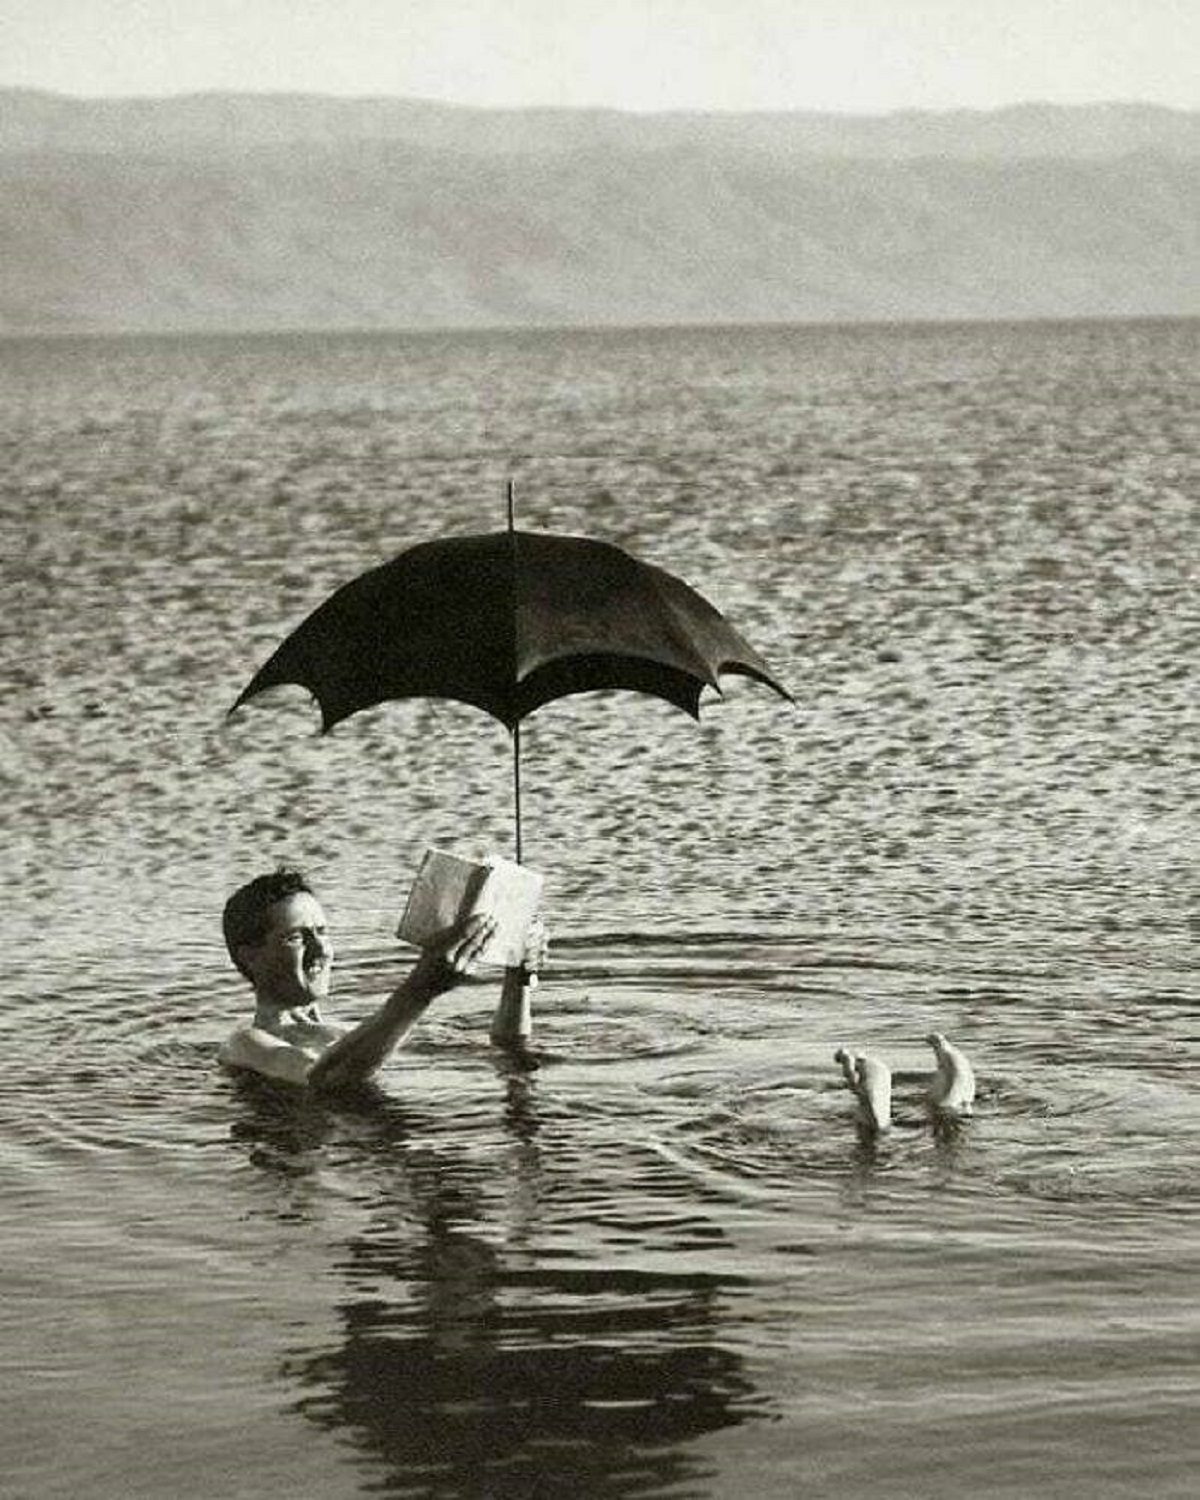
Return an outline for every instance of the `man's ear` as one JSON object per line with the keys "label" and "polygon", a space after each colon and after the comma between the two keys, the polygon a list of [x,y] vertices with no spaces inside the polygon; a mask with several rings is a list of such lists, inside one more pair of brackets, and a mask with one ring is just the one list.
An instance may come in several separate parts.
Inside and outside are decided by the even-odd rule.
{"label": "man's ear", "polygon": [[254,983],[253,971],[250,965],[249,958],[259,950],[260,944],[243,943],[235,946],[232,951],[233,962],[238,970],[249,982]]}

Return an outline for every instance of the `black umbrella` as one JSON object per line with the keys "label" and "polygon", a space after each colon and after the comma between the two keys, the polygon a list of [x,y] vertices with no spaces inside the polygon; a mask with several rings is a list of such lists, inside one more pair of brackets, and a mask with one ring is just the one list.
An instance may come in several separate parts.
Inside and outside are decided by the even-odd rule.
{"label": "black umbrella", "polygon": [[628,688],[663,698],[698,718],[702,690],[728,671],[759,680],[791,700],[759,655],[710,603],[679,578],[611,544],[583,537],[514,530],[510,485],[508,531],[440,539],[413,547],[339,588],[288,636],[240,695],[233,708],[270,687],[297,683],[312,692],[321,707],[324,731],[361,709],[395,698],[440,697],[472,704],[504,723],[513,733],[517,860],[520,856],[520,720],[554,699],[588,690]]}

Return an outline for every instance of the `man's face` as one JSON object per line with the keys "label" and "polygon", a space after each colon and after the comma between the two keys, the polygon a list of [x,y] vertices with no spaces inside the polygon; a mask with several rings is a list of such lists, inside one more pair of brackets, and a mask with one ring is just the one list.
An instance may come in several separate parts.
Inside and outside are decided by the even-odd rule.
{"label": "man's face", "polygon": [[260,943],[240,947],[239,957],[250,974],[258,997],[286,1008],[304,1006],[324,999],[328,993],[332,972],[333,946],[327,934],[325,916],[320,904],[312,894],[300,891],[272,905],[267,912],[268,927]]}

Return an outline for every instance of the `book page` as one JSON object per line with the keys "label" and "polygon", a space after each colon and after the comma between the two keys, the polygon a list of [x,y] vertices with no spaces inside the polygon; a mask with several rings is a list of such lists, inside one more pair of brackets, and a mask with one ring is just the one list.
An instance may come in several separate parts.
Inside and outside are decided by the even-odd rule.
{"label": "book page", "polygon": [[446,932],[476,912],[485,913],[497,919],[497,930],[479,958],[482,964],[509,967],[520,966],[525,952],[529,926],[540,905],[544,877],[530,868],[496,857],[473,861],[433,848],[424,854],[396,933],[401,939],[421,947],[441,939]]}

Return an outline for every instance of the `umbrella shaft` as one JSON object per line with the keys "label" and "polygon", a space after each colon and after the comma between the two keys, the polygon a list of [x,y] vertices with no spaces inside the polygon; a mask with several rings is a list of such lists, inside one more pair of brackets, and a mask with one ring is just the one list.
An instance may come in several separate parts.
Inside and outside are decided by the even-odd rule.
{"label": "umbrella shaft", "polygon": [[[515,529],[515,486],[511,477],[506,481],[507,526],[509,545],[511,604],[515,622],[518,562]],[[516,863],[522,863],[521,798],[520,769],[521,746],[520,741],[520,724],[519,719],[513,727],[513,747],[515,838]],[[514,659],[512,671],[515,682],[516,664]]]}
{"label": "umbrella shaft", "polygon": [[521,753],[520,726],[519,722],[513,727],[513,776],[515,831],[515,843],[516,861],[519,865],[522,861],[521,793]]}

